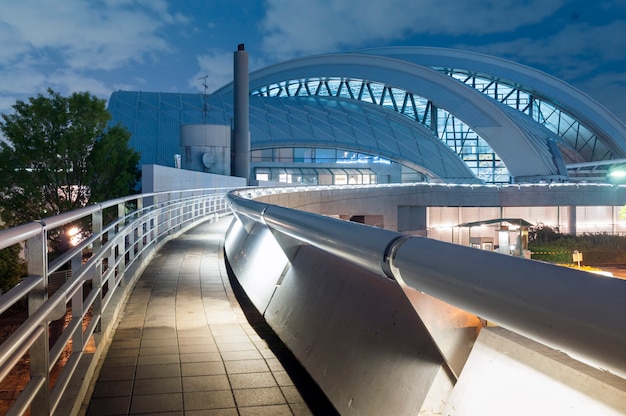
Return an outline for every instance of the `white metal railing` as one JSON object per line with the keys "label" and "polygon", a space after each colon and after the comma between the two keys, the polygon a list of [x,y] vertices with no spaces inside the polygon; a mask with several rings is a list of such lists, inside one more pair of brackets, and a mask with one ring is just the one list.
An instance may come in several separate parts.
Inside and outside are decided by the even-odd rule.
{"label": "white metal railing", "polygon": [[[149,260],[165,242],[204,220],[216,219],[229,211],[225,201],[226,189],[199,189],[134,195],[86,207],[35,222],[0,231],[0,251],[14,244],[22,244],[29,275],[17,286],[0,296],[0,315],[21,303],[27,303],[28,317],[0,346],[0,384],[19,364],[28,366],[29,380],[20,394],[7,411],[7,415],[21,415],[30,410],[32,416],[53,414],[58,408],[73,377],[78,375],[79,362],[89,355],[97,358],[104,345],[94,345],[93,337],[103,331],[103,316],[119,306],[124,297],[119,294],[132,284]],[[86,237],[79,243],[55,259],[50,259],[50,237],[79,226]],[[49,276],[63,269],[69,269],[71,277],[53,293],[49,293]],[[51,339],[49,327],[52,321],[67,318],[63,330]]]}
{"label": "white metal railing", "polygon": [[263,194],[269,194],[268,190],[246,190],[230,192],[226,198],[235,215],[244,226],[251,228],[253,223],[259,223],[271,230],[273,235],[287,235],[288,239],[276,238],[277,244],[285,243],[284,252],[293,252],[296,245],[309,245],[373,273],[396,281],[437,298],[447,303],[556,349],[563,351],[582,361],[626,378],[626,321],[620,311],[626,295],[626,285],[622,280],[598,277],[592,274],[558,266],[420,237],[415,237],[388,230],[372,227],[260,202],[252,199]]}

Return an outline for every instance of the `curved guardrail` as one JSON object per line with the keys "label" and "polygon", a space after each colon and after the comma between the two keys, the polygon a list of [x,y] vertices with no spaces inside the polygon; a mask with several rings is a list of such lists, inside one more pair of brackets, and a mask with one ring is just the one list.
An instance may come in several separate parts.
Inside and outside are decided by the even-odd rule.
{"label": "curved guardrail", "polygon": [[294,250],[294,244],[310,245],[381,276],[392,279],[515,332],[568,354],[597,368],[606,370],[626,378],[626,320],[621,310],[626,294],[626,285],[624,281],[599,276],[576,270],[420,237],[413,237],[394,232],[251,200],[257,193],[246,190],[230,193],[227,198],[234,213],[244,225],[253,221],[262,223],[275,234],[289,237],[288,250]]}
{"label": "curved guardrail", "polygon": [[[22,415],[30,409],[30,415],[46,415],[69,412],[68,407],[80,406],[81,397],[64,397],[73,378],[88,378],[104,347],[107,336],[129,288],[151,258],[165,242],[204,220],[216,219],[229,211],[225,201],[226,189],[199,189],[134,195],[94,205],[24,225],[0,231],[0,250],[16,244],[23,245],[29,274],[18,286],[0,296],[0,315],[21,301],[28,303],[28,317],[0,346],[0,383],[21,362],[27,362],[30,379],[8,411],[8,415]],[[50,237],[66,231],[70,227],[80,227],[85,237],[69,250],[54,259],[50,259]],[[69,268],[72,276],[56,290],[50,294],[49,280],[54,273]],[[64,318],[67,322],[62,331],[50,340],[50,322]],[[102,337],[102,342],[92,342],[96,336]]]}

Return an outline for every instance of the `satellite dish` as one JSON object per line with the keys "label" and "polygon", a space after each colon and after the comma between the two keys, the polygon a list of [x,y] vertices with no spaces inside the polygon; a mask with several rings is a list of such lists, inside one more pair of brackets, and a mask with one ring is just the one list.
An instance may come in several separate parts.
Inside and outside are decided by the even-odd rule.
{"label": "satellite dish", "polygon": [[204,153],[202,157],[202,161],[203,165],[207,168],[211,168],[214,164],[215,166],[215,158],[212,154],[208,153]]}

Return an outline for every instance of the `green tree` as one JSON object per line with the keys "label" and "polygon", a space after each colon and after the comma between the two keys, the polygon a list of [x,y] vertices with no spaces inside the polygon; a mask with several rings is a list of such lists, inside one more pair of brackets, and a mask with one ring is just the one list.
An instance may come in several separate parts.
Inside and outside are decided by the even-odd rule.
{"label": "green tree", "polygon": [[18,257],[21,250],[21,246],[17,244],[0,250],[0,293],[3,293],[9,290],[17,284],[26,273],[26,269],[25,262]]}
{"label": "green tree", "polygon": [[12,114],[3,114],[0,128],[7,142],[0,141],[0,216],[8,225],[12,226],[69,211],[90,204],[133,193],[140,175],[138,168],[139,154],[128,147],[130,133],[120,125],[108,127],[110,116],[103,101],[86,92],[74,93],[67,98],[49,88],[47,96],[39,95],[26,101],[17,100]]}

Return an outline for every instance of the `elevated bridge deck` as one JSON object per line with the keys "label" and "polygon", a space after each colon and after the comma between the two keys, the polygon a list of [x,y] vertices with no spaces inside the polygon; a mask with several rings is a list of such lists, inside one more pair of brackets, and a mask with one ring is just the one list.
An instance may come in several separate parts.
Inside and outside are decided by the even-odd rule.
{"label": "elevated bridge deck", "polygon": [[268,338],[259,336],[247,320],[233,293],[226,271],[221,248],[223,236],[233,217],[228,216],[214,223],[205,222],[165,245],[149,264],[138,281],[125,307],[114,336],[93,387],[90,401],[84,405],[83,413],[92,416],[143,414],[175,415],[304,415],[312,414],[275,352],[282,346],[268,344]]}

